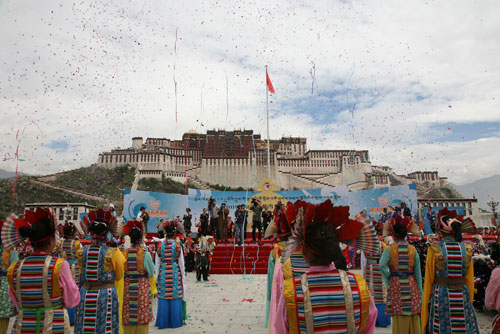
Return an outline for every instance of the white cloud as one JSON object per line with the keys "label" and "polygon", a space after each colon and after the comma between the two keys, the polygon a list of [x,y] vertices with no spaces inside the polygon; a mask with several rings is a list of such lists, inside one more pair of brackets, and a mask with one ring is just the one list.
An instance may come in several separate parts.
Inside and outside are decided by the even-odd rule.
{"label": "white cloud", "polygon": [[[351,148],[370,149],[372,161],[392,165],[401,173],[421,169],[436,169],[457,183],[493,174],[500,161],[490,152],[498,146],[497,138],[473,142],[428,144],[430,127],[435,123],[457,122],[500,121],[499,107],[500,77],[498,61],[500,22],[497,18],[500,6],[496,1],[469,2],[373,1],[365,2],[335,1],[311,2],[289,1],[225,2],[105,1],[72,3],[32,0],[23,2],[5,1],[0,3],[0,119],[1,155],[12,154],[17,146],[16,131],[33,121],[43,130],[43,144],[64,139],[71,145],[67,152],[57,152],[44,147],[37,128],[31,125],[20,145],[23,172],[42,174],[87,165],[95,161],[99,152],[129,145],[131,136],[179,138],[188,129],[203,131],[209,128],[251,128],[265,135],[265,88],[264,65],[268,64],[277,95],[271,98],[272,137],[283,134],[309,137],[311,148]],[[320,123],[327,111],[319,109],[312,116],[307,104],[320,101],[317,92],[343,92],[348,85],[351,100],[359,101],[353,116],[345,110],[330,124]],[[315,94],[311,95],[312,78],[309,73],[313,61],[316,67]],[[333,100],[330,112],[339,111],[334,104],[346,102],[341,94]],[[174,74],[177,82],[178,121],[175,116]],[[229,116],[226,120],[226,74],[228,79]],[[0,168],[13,169],[15,160],[1,162]],[[466,165],[463,156],[474,156],[474,166]],[[370,106],[375,95],[378,103]]]}

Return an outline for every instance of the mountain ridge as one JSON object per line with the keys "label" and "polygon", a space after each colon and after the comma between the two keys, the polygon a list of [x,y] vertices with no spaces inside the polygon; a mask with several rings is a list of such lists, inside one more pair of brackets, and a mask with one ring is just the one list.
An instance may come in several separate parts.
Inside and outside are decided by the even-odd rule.
{"label": "mountain ridge", "polygon": [[464,196],[472,198],[474,196],[478,199],[479,207],[486,210],[491,211],[487,204],[493,197],[496,201],[500,201],[500,174],[498,174],[471,182],[460,186],[456,186],[464,195]]}

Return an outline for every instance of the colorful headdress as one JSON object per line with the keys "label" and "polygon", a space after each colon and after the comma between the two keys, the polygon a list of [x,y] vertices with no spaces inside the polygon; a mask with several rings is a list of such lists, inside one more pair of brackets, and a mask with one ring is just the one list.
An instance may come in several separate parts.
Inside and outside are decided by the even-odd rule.
{"label": "colorful headdress", "polygon": [[163,229],[167,234],[167,229],[169,228],[173,228],[173,231],[175,235],[177,228],[177,222],[174,220],[166,220],[168,221],[164,221],[162,225],[163,225]]}
{"label": "colorful headdress", "polygon": [[[65,237],[69,237],[73,236],[76,232],[77,231],[76,227],[73,223],[68,221],[68,222],[65,223],[62,228],[62,233],[64,236]],[[67,233],[65,232],[68,231]]]}
{"label": "colorful headdress", "polygon": [[324,222],[326,224],[331,224],[339,241],[374,254],[380,254],[380,243],[375,229],[371,223],[366,212],[362,212],[357,215],[355,220],[349,219],[349,207],[345,206],[335,207],[329,199],[321,204],[315,205],[302,201],[298,201],[293,204],[289,204],[287,208],[287,217],[291,217],[294,213],[296,214],[294,228],[292,232],[292,240],[288,241],[284,256],[286,260],[299,246],[304,244],[306,232],[307,228],[311,222],[316,221]]}
{"label": "colorful headdress", "polygon": [[110,211],[106,211],[102,209],[93,210],[88,213],[88,216],[84,216],[83,218],[87,234],[93,225],[98,224],[105,224],[109,230],[113,234],[117,234],[117,220]]}
{"label": "colorful headdress", "polygon": [[462,215],[458,215],[457,210],[449,210],[448,208],[444,208],[438,211],[438,229],[447,234],[453,234],[452,222],[458,221],[462,226],[462,233],[477,233],[476,227],[474,223],[471,218],[466,218]]}
{"label": "colorful headdress", "polygon": [[128,235],[130,234],[132,230],[136,229],[140,231],[142,234],[143,228],[143,222],[135,220],[130,220],[123,226],[123,230],[124,234]]}
{"label": "colorful headdress", "polygon": [[389,222],[388,222],[390,227],[389,231],[389,235],[393,236],[394,232],[394,225],[399,224],[401,224],[406,228],[407,232],[411,233],[418,236],[420,232],[419,226],[414,221],[409,218],[411,217],[403,217],[399,215],[396,215],[391,218]]}
{"label": "colorful headdress", "polygon": [[[27,243],[27,237],[23,237],[20,233],[19,230],[23,227],[31,228],[33,224],[37,223],[45,219],[51,225],[54,232],[56,231],[57,220],[50,210],[37,207],[34,211],[30,210],[26,210],[25,213],[24,218],[19,218],[14,214],[9,215],[3,225],[1,231],[1,237],[3,246],[8,250],[15,249],[24,244],[25,246]],[[30,240],[33,242],[39,242],[49,238],[52,235],[50,235],[38,240]]]}

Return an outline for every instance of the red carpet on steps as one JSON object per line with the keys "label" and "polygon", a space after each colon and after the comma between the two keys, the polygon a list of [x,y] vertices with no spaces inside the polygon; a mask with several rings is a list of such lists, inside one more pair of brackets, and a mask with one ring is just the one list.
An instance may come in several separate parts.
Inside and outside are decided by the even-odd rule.
{"label": "red carpet on steps", "polygon": [[267,272],[269,254],[273,247],[274,242],[270,240],[263,240],[260,242],[254,242],[250,239],[246,239],[244,246],[238,246],[233,244],[231,238],[229,243],[222,243],[216,244],[212,258],[210,274],[266,274]]}

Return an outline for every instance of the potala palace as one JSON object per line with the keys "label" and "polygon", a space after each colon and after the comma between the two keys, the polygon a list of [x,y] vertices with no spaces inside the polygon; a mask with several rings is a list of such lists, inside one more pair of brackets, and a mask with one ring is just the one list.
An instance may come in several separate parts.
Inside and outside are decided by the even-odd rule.
{"label": "potala palace", "polygon": [[[184,134],[180,140],[163,138],[148,138],[144,141],[142,137],[132,137],[132,147],[113,150],[99,154],[97,165],[106,168],[128,165],[135,167],[141,178],[157,178],[166,177],[183,183],[187,178],[200,189],[208,189],[212,185],[219,184],[231,187],[255,188],[268,174],[267,161],[267,140],[250,130],[210,130],[203,134],[192,131]],[[419,171],[404,175],[397,175],[389,166],[372,166],[368,150],[355,151],[349,150],[312,150],[307,147],[307,139],[302,137],[284,137],[269,141],[270,155],[271,177],[276,185],[283,189],[307,189],[345,185],[354,190],[382,187],[399,184],[417,183],[437,187],[447,184],[446,178],[440,177],[437,171]]]}

